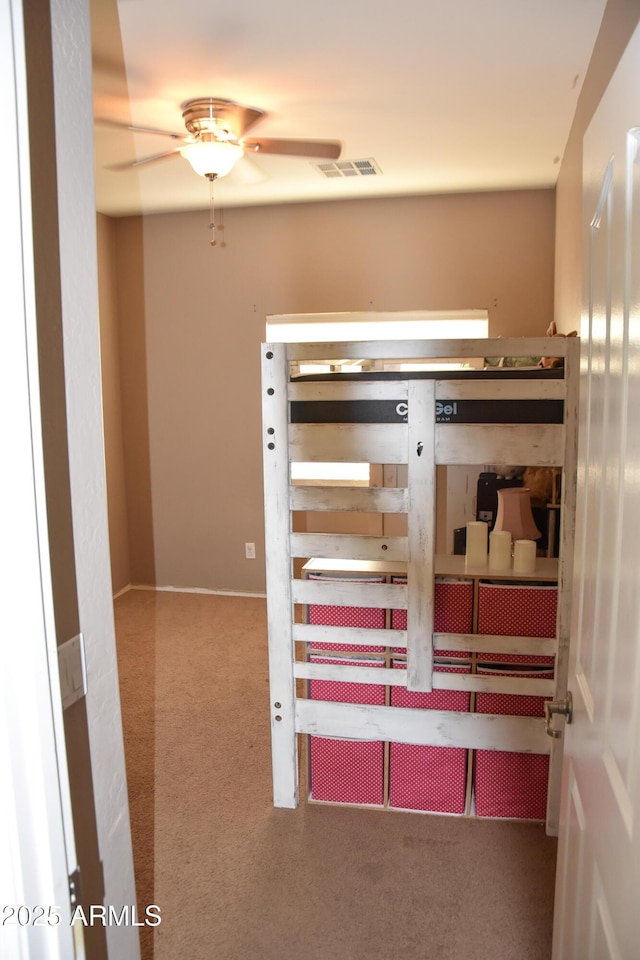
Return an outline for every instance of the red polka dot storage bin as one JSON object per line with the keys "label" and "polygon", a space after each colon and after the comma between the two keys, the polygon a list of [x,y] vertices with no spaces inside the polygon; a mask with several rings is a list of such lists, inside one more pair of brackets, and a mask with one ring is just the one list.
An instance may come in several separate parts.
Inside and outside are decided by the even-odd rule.
{"label": "red polka dot storage bin", "polygon": [[[492,584],[480,582],[479,586],[478,603],[478,634],[526,637],[556,637],[557,598],[557,586],[541,586],[502,584]],[[532,664],[554,664],[554,656],[491,653],[483,654],[483,658],[497,663]]]}
{"label": "red polka dot storage bin", "polygon": [[[477,750],[475,754],[474,781],[475,812],[478,817],[507,818],[538,820],[546,820],[549,755],[541,755],[499,751]],[[538,717],[544,717],[544,697],[510,694],[476,693],[476,712],[483,714]],[[505,673],[500,671],[500,676],[552,678],[553,674],[546,671],[537,672],[517,671]],[[496,675],[497,671],[479,666],[476,673],[486,675]]]}
{"label": "red polka dot storage bin", "polygon": [[[384,629],[386,625],[386,611],[382,608],[310,604],[307,610],[308,623],[341,627],[352,627]],[[314,649],[362,653],[375,653],[384,652],[385,647],[374,645],[360,646],[339,642],[333,643],[313,643]],[[385,583],[386,577],[337,576],[320,573],[309,573],[309,579],[330,582]]]}
{"label": "red polka dot storage bin", "polygon": [[[451,633],[471,633],[473,620],[473,582],[469,580],[460,580],[436,578],[434,586],[434,632]],[[392,610],[391,619],[391,628],[407,630],[407,610]],[[459,659],[468,659],[468,654],[463,651],[452,651],[437,649],[434,652],[435,656]],[[407,583],[406,578],[394,577],[392,583]],[[393,653],[405,652],[400,648],[394,648]]]}
{"label": "red polka dot storage bin", "polygon": [[[463,748],[427,746],[391,742],[390,747],[389,774],[389,806],[398,809],[455,814],[465,813],[468,757],[468,751]],[[467,712],[469,708],[469,693],[465,691],[435,690],[430,693],[411,692],[402,687],[391,687],[391,706],[430,710],[446,710]],[[470,673],[470,666],[435,666],[433,672],[458,673]],[[393,666],[397,669],[406,669],[406,664],[395,662]]]}
{"label": "red polka dot storage bin", "polygon": [[[384,806],[384,745],[382,741],[357,741],[309,736],[310,767],[310,800],[348,804]],[[326,700],[335,702],[385,705],[385,687],[381,685],[337,681],[311,680],[309,684],[309,698],[317,700]],[[328,663],[382,668],[385,663],[381,660],[330,659],[311,657],[313,663]]]}

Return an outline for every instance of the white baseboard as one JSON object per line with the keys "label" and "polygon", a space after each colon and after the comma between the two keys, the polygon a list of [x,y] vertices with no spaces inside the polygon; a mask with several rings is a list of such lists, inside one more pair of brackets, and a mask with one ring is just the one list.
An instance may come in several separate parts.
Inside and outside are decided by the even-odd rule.
{"label": "white baseboard", "polygon": [[132,589],[132,584],[128,584],[119,590],[114,594],[112,599],[114,600],[118,598],[128,592]]}
{"label": "white baseboard", "polygon": [[129,590],[142,590],[158,592],[174,592],[179,593],[211,595],[237,597],[255,598],[266,599],[266,593],[260,592],[249,592],[225,590],[221,590],[193,587],[177,587],[169,585],[161,586],[138,584],[130,584],[116,595],[117,596]]}

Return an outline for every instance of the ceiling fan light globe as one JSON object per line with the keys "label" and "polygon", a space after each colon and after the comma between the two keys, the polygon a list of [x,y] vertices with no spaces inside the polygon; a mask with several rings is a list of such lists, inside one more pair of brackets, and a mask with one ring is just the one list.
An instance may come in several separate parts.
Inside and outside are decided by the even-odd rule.
{"label": "ceiling fan light globe", "polygon": [[243,149],[239,145],[220,141],[199,141],[187,145],[180,150],[181,155],[187,160],[196,173],[203,177],[222,177],[229,173],[237,161],[243,154]]}

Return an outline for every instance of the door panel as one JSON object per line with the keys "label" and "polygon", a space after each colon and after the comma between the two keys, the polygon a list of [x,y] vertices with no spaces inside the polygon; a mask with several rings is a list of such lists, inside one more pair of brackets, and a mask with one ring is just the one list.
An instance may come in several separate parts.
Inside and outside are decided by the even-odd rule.
{"label": "door panel", "polygon": [[[561,819],[562,826],[560,853],[560,860],[564,867],[564,875],[558,878],[558,887],[562,889],[578,890],[578,878],[585,876],[585,864],[586,824],[583,806],[572,770],[568,778],[568,788],[565,795]],[[585,918],[584,889],[582,895],[567,899],[563,912],[562,941],[559,945],[560,956],[571,956],[570,950],[573,944],[578,949],[585,950],[587,944],[581,943],[581,933],[585,928]]]}
{"label": "door panel", "polygon": [[589,956],[590,960],[623,960],[623,955],[619,948],[614,926],[614,922],[607,901],[607,896],[596,868],[595,873],[594,891],[595,911],[594,919],[593,948]]}

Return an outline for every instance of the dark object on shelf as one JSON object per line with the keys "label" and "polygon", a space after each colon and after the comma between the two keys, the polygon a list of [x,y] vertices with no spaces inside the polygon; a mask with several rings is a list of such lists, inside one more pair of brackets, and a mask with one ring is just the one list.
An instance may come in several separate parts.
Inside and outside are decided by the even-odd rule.
{"label": "dark object on shelf", "polygon": [[532,513],[536,524],[542,532],[542,536],[537,542],[540,554],[549,557],[558,557],[560,546],[560,506],[546,504],[536,505],[532,503]]}
{"label": "dark object on shelf", "polygon": [[453,532],[454,536],[453,545],[453,551],[454,555],[464,555],[466,551],[466,526],[455,528]]}

